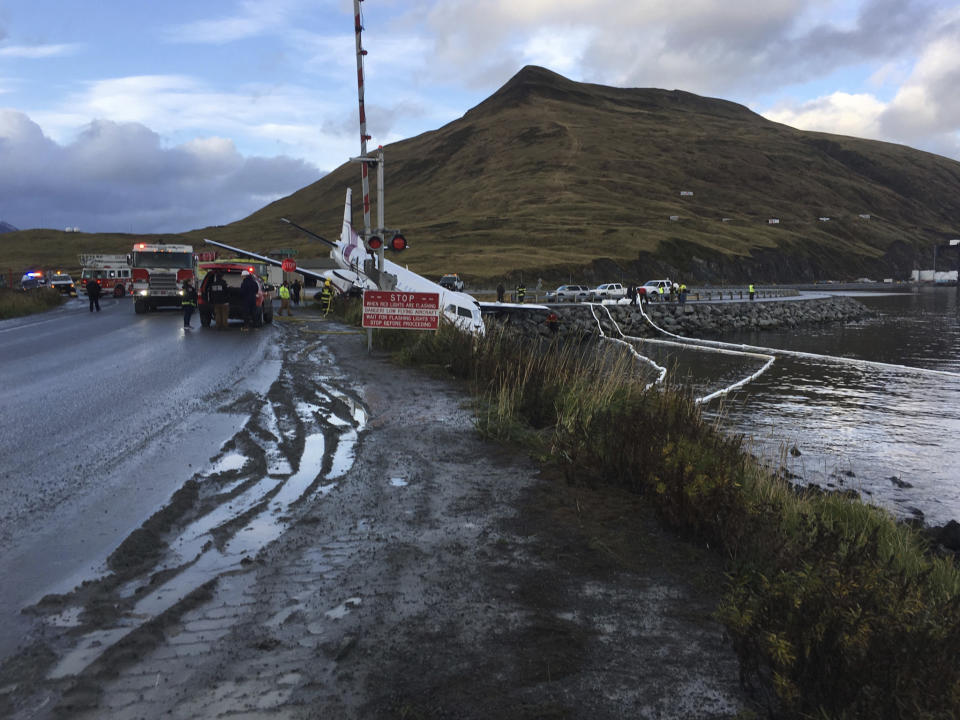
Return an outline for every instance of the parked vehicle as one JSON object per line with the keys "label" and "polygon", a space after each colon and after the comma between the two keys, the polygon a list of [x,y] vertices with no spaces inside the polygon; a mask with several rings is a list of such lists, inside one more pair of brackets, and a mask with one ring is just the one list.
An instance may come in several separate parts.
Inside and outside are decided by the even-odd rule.
{"label": "parked vehicle", "polygon": [[111,294],[115,297],[122,297],[130,291],[131,283],[131,271],[127,256],[111,254],[80,254],[79,258],[81,266],[80,288],[85,293],[87,280],[94,279],[100,287],[102,295]]}
{"label": "parked vehicle", "polygon": [[264,283],[262,278],[256,274],[256,267],[252,264],[237,262],[218,262],[214,263],[203,263],[198,268],[205,273],[198,289],[198,308],[201,325],[209,328],[214,315],[213,306],[206,301],[207,287],[217,271],[221,273],[228,286],[229,300],[229,319],[244,319],[244,312],[240,288],[243,278],[243,272],[248,271],[257,282],[259,290],[257,297],[255,314],[253,320],[254,327],[259,327],[266,323],[273,323],[273,300],[272,293]]}
{"label": "parked vehicle", "polygon": [[452,274],[446,274],[442,276],[438,283],[438,284],[446,289],[458,292],[464,291],[464,283],[457,273]]}
{"label": "parked vehicle", "polygon": [[554,291],[550,291],[546,293],[546,302],[555,302],[559,303],[566,302],[581,302],[587,300],[590,295],[590,290],[587,286],[581,285],[561,285]]}
{"label": "parked vehicle", "polygon": [[50,287],[54,288],[62,294],[70,296],[76,296],[77,292],[75,284],[70,275],[61,271],[57,271],[48,278]]}
{"label": "parked vehicle", "polygon": [[35,289],[42,288],[47,286],[47,281],[42,271],[37,270],[35,271],[27,271],[22,277],[20,283],[21,289],[25,291]]}
{"label": "parked vehicle", "polygon": [[180,307],[183,281],[187,280],[196,281],[196,259],[191,245],[152,243],[136,243],[133,247],[129,263],[131,269],[135,296],[134,309],[137,314],[161,307]]}
{"label": "parked vehicle", "polygon": [[663,279],[661,280],[653,280],[645,282],[643,285],[637,288],[638,296],[645,296],[649,299],[652,298],[658,301],[661,297],[659,290],[662,286],[664,296],[668,295],[672,284],[669,279]]}
{"label": "parked vehicle", "polygon": [[589,299],[594,302],[601,302],[605,300],[619,300],[626,297],[626,288],[620,283],[608,283],[600,285],[589,292]]}

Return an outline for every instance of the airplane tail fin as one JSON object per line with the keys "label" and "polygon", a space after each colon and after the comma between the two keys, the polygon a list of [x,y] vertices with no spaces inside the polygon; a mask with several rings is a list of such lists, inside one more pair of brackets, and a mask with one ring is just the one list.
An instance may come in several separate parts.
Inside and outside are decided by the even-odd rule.
{"label": "airplane tail fin", "polygon": [[340,249],[342,258],[347,265],[355,270],[359,270],[365,254],[365,248],[358,233],[352,228],[352,207],[351,202],[352,190],[347,187],[344,209],[344,216],[340,240]]}
{"label": "airplane tail fin", "polygon": [[345,246],[359,243],[359,237],[357,233],[353,231],[352,224],[352,205],[351,201],[352,193],[352,188],[347,188],[344,209],[344,215],[341,236],[341,241]]}

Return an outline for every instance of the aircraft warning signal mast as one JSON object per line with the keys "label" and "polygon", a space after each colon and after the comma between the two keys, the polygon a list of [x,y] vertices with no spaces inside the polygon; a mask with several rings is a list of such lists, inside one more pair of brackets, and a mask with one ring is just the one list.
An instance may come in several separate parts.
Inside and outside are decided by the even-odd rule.
{"label": "aircraft warning signal mast", "polygon": [[[376,268],[370,267],[366,268],[367,274],[382,289],[393,289],[396,285],[396,278],[384,272],[384,250],[401,251],[407,249],[407,240],[399,230],[386,229],[384,218],[384,157],[382,145],[378,147],[376,153],[368,156],[367,143],[371,138],[367,131],[364,98],[364,65],[363,58],[368,54],[362,45],[362,33],[363,27],[360,5],[363,0],[354,0],[355,22],[355,44],[356,48],[361,156],[351,159],[360,162],[361,166],[364,224],[361,236],[367,251],[375,255],[377,259]],[[371,229],[371,207],[369,185],[369,170],[371,166],[377,168],[378,214],[377,229]]]}

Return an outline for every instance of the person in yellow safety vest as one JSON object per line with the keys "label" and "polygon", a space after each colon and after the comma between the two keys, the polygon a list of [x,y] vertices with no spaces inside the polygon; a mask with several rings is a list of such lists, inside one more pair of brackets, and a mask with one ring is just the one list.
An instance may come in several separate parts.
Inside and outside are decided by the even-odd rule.
{"label": "person in yellow safety vest", "polygon": [[290,307],[290,300],[291,294],[290,289],[286,280],[284,280],[278,291],[279,296],[281,300],[281,307],[278,315],[283,315],[285,309],[288,316],[293,314]]}
{"label": "person in yellow safety vest", "polygon": [[658,301],[662,302],[663,301],[664,289],[663,285],[659,285],[657,290],[658,296]]}
{"label": "person in yellow safety vest", "polygon": [[682,282],[679,287],[679,302],[681,305],[685,305],[686,298],[687,294],[687,286]]}
{"label": "person in yellow safety vest", "polygon": [[748,287],[749,298],[750,300],[754,300],[755,296],[755,290],[754,286],[751,282]]}
{"label": "person in yellow safety vest", "polygon": [[517,288],[517,299],[518,303],[524,303],[524,300],[526,292],[525,285],[521,282]]}
{"label": "person in yellow safety vest", "polygon": [[321,307],[326,315],[332,310],[333,288],[331,280],[328,277],[325,281],[321,291]]}

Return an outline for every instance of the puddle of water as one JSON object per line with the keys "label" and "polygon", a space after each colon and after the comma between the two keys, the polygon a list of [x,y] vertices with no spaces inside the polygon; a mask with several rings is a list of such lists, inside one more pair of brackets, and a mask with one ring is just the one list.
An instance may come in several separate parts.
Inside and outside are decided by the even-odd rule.
{"label": "puddle of water", "polygon": [[356,430],[351,430],[342,434],[340,438],[332,460],[331,469],[327,475],[327,479],[335,479],[340,477],[346,473],[353,464],[355,457],[355,450],[358,436]]}
{"label": "puddle of water", "polygon": [[350,411],[352,419],[358,430],[364,427],[368,418],[365,408],[352,397],[333,388],[325,388],[331,397],[341,400],[347,406]]}
{"label": "puddle of water", "polygon": [[210,532],[215,528],[235,517],[241,515],[260,502],[266,494],[274,489],[280,481],[273,478],[267,477],[262,479],[226,505],[221,505],[189,525],[169,544],[174,556],[167,567],[179,565],[192,560],[201,553],[204,545],[211,540]]}
{"label": "puddle of water", "polygon": [[248,460],[247,456],[237,453],[232,453],[223,457],[215,464],[211,468],[207,474],[212,475],[233,470],[241,470]]}
{"label": "puddle of water", "polygon": [[348,615],[351,610],[357,608],[361,604],[362,599],[358,597],[351,597],[336,607],[323,613],[331,619],[340,619]]}
{"label": "puddle of water", "polygon": [[406,487],[409,483],[404,479],[399,477],[395,477],[390,479],[390,485],[394,487]]}
{"label": "puddle of water", "polygon": [[80,673],[103,653],[105,649],[117,642],[129,633],[132,628],[126,627],[97,631],[87,634],[81,641],[78,647],[67,653],[50,672],[47,677],[51,679],[59,679]]}
{"label": "puddle of water", "polygon": [[300,464],[300,470],[285,481],[281,490],[271,501],[271,507],[286,510],[290,505],[301,497],[305,491],[317,478],[322,466],[325,449],[325,437],[318,432],[306,438]]}
{"label": "puddle of water", "polygon": [[58,613],[47,618],[47,622],[53,626],[63,628],[76,627],[80,625],[80,621],[79,617],[82,611],[82,607],[75,606],[69,607]]}

